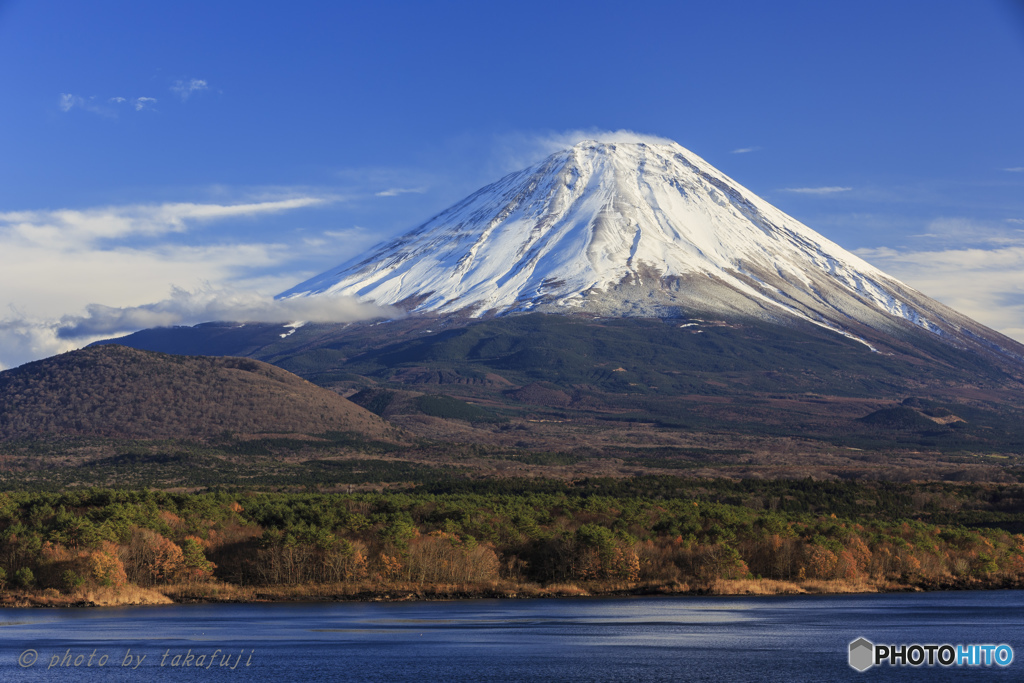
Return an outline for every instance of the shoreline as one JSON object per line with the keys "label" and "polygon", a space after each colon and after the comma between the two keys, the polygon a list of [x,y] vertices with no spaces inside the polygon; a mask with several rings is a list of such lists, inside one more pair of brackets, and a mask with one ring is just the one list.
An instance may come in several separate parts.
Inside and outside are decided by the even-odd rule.
{"label": "shoreline", "polygon": [[397,584],[383,588],[372,588],[364,584],[323,584],[296,586],[241,586],[225,583],[181,584],[148,589],[132,586],[86,590],[70,594],[57,594],[53,591],[4,591],[0,596],[0,608],[96,608],[122,606],[148,606],[166,604],[247,604],[328,602],[422,602],[465,600],[532,600],[562,598],[652,597],[657,596],[727,597],[748,596],[881,594],[886,593],[1015,590],[1024,589],[1024,582],[1005,579],[954,579],[913,583],[830,580],[785,581],[765,579],[721,579],[708,584],[692,587],[687,584],[631,584],[569,583],[544,586],[498,582],[461,585],[433,584]]}

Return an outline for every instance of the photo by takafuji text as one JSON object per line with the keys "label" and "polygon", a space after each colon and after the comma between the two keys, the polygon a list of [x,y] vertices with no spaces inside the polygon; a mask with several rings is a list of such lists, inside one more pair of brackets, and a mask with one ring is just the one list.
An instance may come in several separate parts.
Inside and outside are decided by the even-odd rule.
{"label": "photo by takafuji text", "polygon": [[232,670],[254,666],[255,649],[226,650],[221,648],[211,650],[172,650],[168,648],[162,653],[144,653],[134,652],[129,648],[123,652],[104,652],[98,649],[86,650],[69,649],[62,652],[48,653],[30,649],[23,650],[18,659],[18,665],[22,668],[40,667],[47,669],[88,668],[115,668],[135,670],[141,667],[184,668],[208,670],[212,668]]}

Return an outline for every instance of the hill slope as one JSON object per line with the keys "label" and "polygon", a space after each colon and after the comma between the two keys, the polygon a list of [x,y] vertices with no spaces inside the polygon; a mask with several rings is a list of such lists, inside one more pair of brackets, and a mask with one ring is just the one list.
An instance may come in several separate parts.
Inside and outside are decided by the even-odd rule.
{"label": "hill slope", "polygon": [[62,436],[90,436],[143,439],[216,437],[228,432],[239,434],[291,433],[316,434],[335,431],[351,431],[370,437],[382,437],[389,429],[381,418],[335,394],[274,366],[252,359],[175,356],[107,344],[67,353],[0,373],[0,440]]}
{"label": "hill slope", "polygon": [[[564,425],[565,444],[583,439],[572,423],[590,431],[609,423],[651,422],[679,432],[786,436],[874,449],[919,447],[1024,453],[1024,387],[1019,366],[998,355],[956,350],[926,330],[911,331],[885,354],[809,323],[793,327],[754,321],[737,323],[527,314],[472,321],[414,316],[400,321],[346,325],[305,325],[283,340],[277,325],[208,325],[168,330],[147,330],[117,341],[124,344],[172,351],[181,344],[210,353],[229,348],[283,367],[316,383],[341,389],[373,389],[352,399],[415,432],[416,423],[403,423],[398,415],[422,412],[405,392],[448,396],[528,420],[519,427],[541,424]],[[911,432],[874,420],[858,420],[881,408],[892,408],[912,396],[949,407],[967,422],[943,424],[925,420]],[[388,405],[379,405],[383,390],[398,392]]]}

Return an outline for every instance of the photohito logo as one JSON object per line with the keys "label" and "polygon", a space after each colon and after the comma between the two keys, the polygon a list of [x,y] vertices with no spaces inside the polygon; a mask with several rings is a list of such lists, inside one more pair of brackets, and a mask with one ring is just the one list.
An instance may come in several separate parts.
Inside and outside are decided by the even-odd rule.
{"label": "photohito logo", "polygon": [[887,662],[891,666],[899,665],[904,666],[938,665],[946,667],[951,666],[1008,666],[1013,662],[1014,654],[1012,648],[1006,644],[993,645],[989,644],[954,645],[946,644],[923,644],[877,645],[862,637],[849,643],[849,665],[861,673],[873,666]]}
{"label": "photohito logo", "polygon": [[874,644],[862,637],[849,644],[849,665],[859,671],[864,671],[873,665],[874,653]]}

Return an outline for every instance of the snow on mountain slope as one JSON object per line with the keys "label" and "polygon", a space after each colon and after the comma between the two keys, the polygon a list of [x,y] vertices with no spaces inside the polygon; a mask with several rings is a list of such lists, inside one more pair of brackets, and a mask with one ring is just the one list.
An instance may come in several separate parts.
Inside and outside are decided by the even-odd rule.
{"label": "snow on mountain slope", "polygon": [[1016,344],[915,291],[788,216],[677,144],[603,143],[587,141],[489,185],[406,234],[372,249],[369,253],[284,292],[279,297],[347,295],[378,303],[404,306],[417,312],[464,313],[474,316],[530,311],[589,312],[612,316],[659,316],[685,314],[751,315],[770,320],[802,319],[860,339],[870,330],[891,334],[907,323],[962,342],[1000,349],[1017,348]]}

